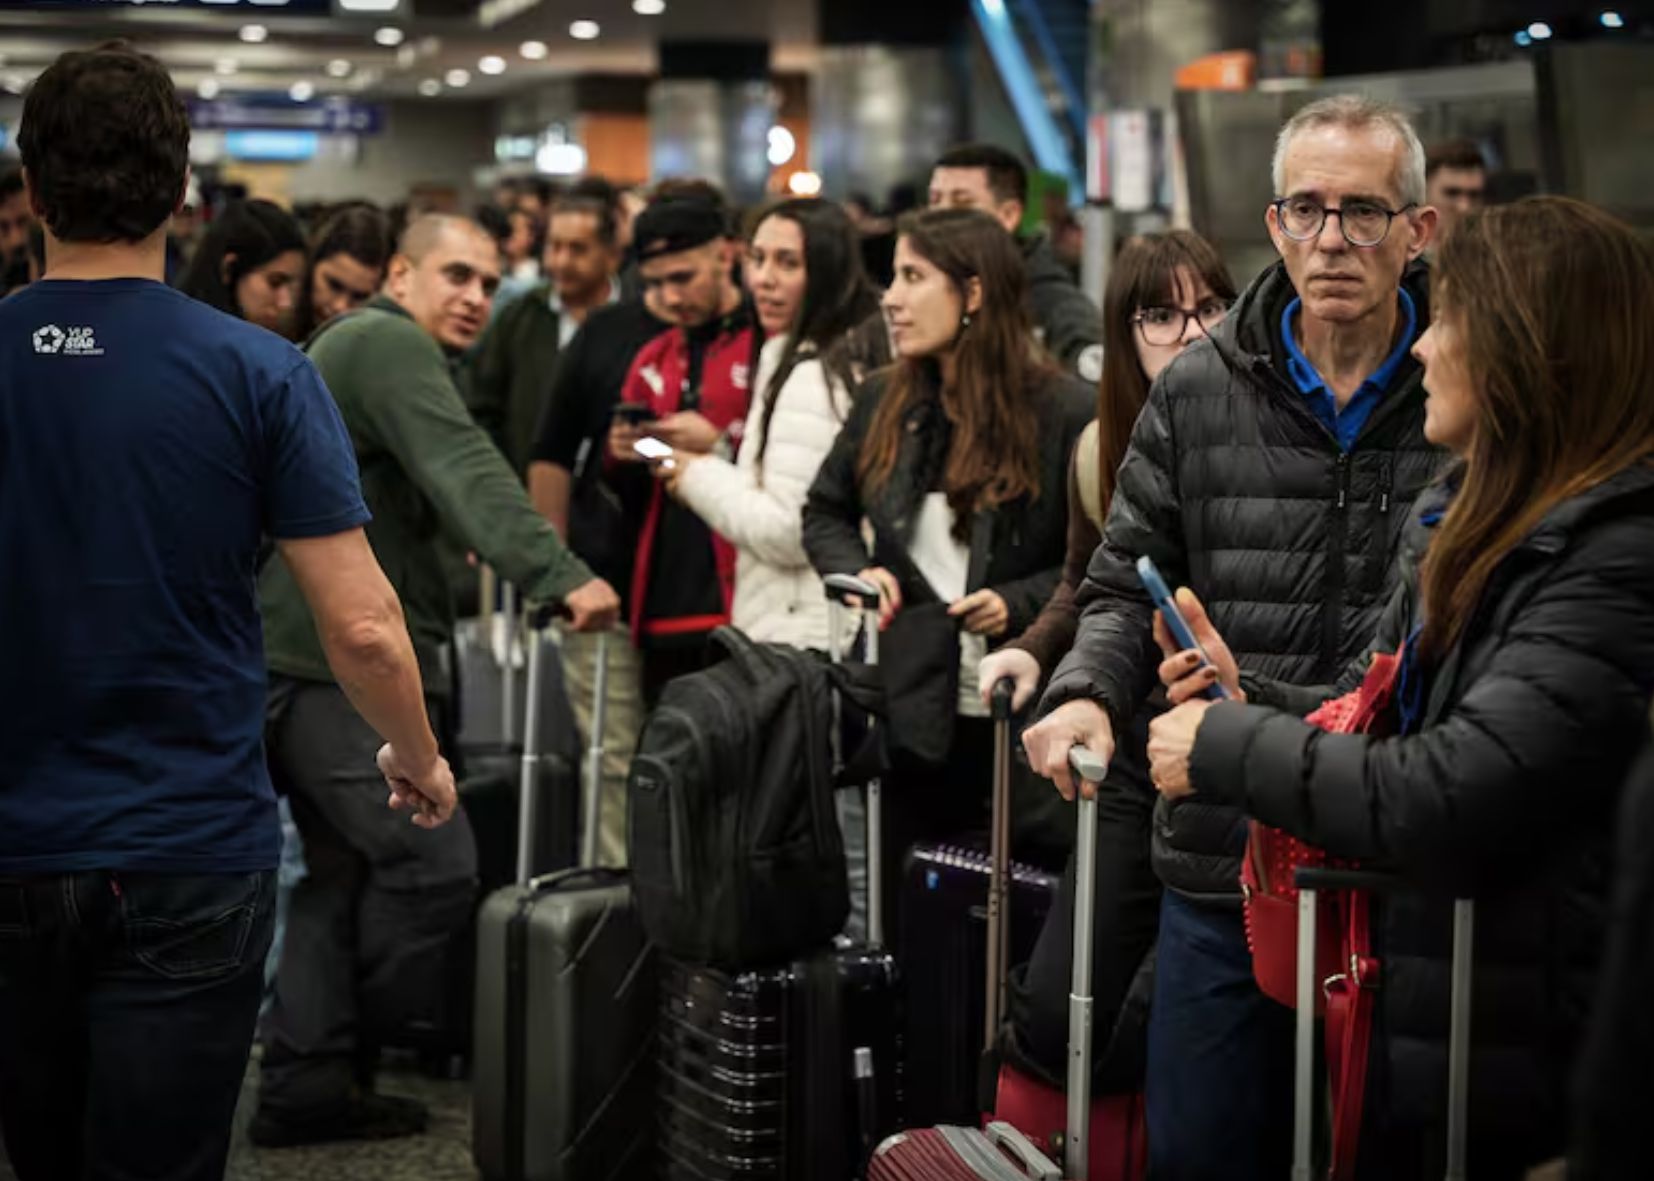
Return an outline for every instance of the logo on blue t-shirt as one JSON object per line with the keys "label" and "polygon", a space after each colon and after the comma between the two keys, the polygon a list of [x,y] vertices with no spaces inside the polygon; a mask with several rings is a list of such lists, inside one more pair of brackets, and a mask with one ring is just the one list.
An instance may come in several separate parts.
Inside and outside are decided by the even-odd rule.
{"label": "logo on blue t-shirt", "polygon": [[104,350],[97,345],[93,330],[89,327],[72,327],[65,330],[54,324],[48,324],[39,328],[33,333],[32,340],[34,351],[43,355],[102,356]]}

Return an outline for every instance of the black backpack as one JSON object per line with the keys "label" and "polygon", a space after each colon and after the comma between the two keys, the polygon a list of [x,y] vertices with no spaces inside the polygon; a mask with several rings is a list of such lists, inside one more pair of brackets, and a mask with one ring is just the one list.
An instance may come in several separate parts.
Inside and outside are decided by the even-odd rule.
{"label": "black backpack", "polygon": [[710,639],[726,658],[706,670],[672,681],[643,727],[629,775],[628,847],[635,901],[646,931],[666,953],[693,962],[736,969],[776,964],[825,947],[844,926],[850,909],[845,857],[834,805],[833,690],[845,673],[819,655],[781,645],[757,644],[731,628],[720,628]]}

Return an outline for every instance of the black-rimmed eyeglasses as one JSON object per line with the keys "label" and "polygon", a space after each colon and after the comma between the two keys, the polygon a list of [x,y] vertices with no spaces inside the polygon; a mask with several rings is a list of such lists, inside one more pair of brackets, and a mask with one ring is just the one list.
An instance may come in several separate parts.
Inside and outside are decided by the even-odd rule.
{"label": "black-rimmed eyeglasses", "polygon": [[1228,301],[1213,296],[1191,312],[1175,306],[1150,306],[1142,308],[1130,318],[1138,329],[1145,343],[1154,346],[1170,346],[1181,342],[1191,321],[1198,322],[1203,332],[1209,332],[1223,320],[1229,308]]}
{"label": "black-rimmed eyeglasses", "polygon": [[1343,236],[1349,244],[1359,247],[1376,247],[1387,238],[1393,219],[1416,208],[1416,203],[1409,203],[1398,209],[1390,209],[1375,202],[1360,200],[1348,201],[1341,207],[1327,207],[1308,197],[1286,197],[1272,201],[1280,228],[1287,237],[1297,241],[1310,241],[1320,236],[1329,215],[1338,215]]}

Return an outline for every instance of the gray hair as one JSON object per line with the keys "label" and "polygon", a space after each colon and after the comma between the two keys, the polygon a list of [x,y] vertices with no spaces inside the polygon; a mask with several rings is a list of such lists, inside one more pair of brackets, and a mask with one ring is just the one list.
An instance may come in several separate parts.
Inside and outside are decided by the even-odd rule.
{"label": "gray hair", "polygon": [[1301,132],[1326,127],[1354,129],[1380,128],[1389,131],[1400,141],[1403,151],[1395,178],[1402,204],[1424,204],[1426,200],[1426,160],[1424,147],[1407,114],[1394,104],[1356,94],[1341,94],[1317,100],[1296,112],[1281,129],[1276,140],[1272,164],[1272,176],[1275,194],[1285,197],[1285,157],[1290,144]]}

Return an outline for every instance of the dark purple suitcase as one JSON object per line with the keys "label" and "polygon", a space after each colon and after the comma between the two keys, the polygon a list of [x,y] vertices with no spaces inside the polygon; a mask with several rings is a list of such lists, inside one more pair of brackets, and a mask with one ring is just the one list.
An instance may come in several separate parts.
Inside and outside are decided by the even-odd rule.
{"label": "dark purple suitcase", "polygon": [[[987,1002],[984,966],[988,961],[988,909],[991,860],[988,852],[962,844],[919,844],[905,858],[900,901],[900,965],[910,1003],[904,1041],[907,1127],[926,1127],[938,1124],[974,1125],[983,1113],[979,1083]],[[1015,862],[1009,864],[1007,969],[1028,960],[1061,881],[1057,874]]]}

